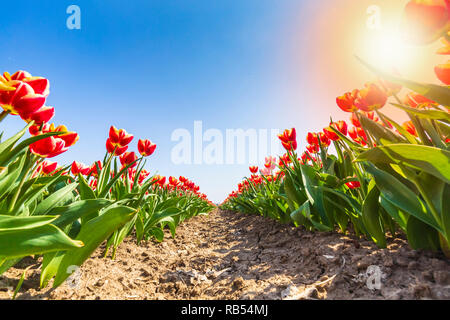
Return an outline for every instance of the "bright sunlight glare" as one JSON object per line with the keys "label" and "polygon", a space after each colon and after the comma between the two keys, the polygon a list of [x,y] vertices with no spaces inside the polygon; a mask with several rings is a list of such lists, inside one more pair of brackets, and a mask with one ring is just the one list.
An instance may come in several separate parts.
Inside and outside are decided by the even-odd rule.
{"label": "bright sunlight glare", "polygon": [[384,30],[379,32],[378,32],[371,37],[366,37],[366,44],[364,47],[366,51],[364,55],[368,62],[376,67],[389,71],[397,70],[401,73],[411,69],[417,61],[414,48],[402,41],[397,32],[389,32]]}

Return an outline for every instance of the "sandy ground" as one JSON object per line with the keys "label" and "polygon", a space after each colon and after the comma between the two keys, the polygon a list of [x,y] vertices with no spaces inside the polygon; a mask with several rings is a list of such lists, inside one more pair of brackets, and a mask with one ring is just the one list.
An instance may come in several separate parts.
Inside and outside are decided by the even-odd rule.
{"label": "sandy ground", "polygon": [[32,259],[27,259],[0,277],[0,299],[9,299],[12,293],[9,287],[14,287],[26,267],[31,265],[17,299],[243,299],[450,299],[450,261],[438,253],[412,251],[402,236],[389,240],[388,249],[379,249],[370,241],[356,241],[354,236],[335,233],[314,233],[263,218],[217,210],[208,216],[195,217],[179,226],[175,240],[168,236],[163,243],[147,242],[138,247],[131,238],[126,240],[119,249],[115,260],[101,258],[103,251],[100,247],[88,261],[83,265],[77,283],[66,284],[55,290],[48,288],[42,290],[38,289],[40,270]]}

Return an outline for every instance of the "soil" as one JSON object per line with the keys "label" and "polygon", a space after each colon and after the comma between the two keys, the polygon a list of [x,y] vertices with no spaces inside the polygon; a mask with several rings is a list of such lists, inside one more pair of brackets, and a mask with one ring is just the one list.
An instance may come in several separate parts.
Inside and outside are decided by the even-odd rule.
{"label": "soil", "polygon": [[198,216],[180,225],[174,240],[167,233],[165,241],[161,243],[149,241],[137,246],[131,237],[119,247],[115,260],[103,257],[103,248],[99,248],[81,267],[79,281],[72,284],[64,284],[55,290],[48,288],[39,290],[40,267],[33,259],[27,258],[0,277],[0,299],[9,299],[23,272],[28,267],[25,280],[16,299],[234,299],[446,299],[450,299],[450,261],[439,253],[411,250],[402,234],[388,240],[388,249],[378,249],[371,241],[359,240],[352,234],[311,232],[260,217],[216,210],[208,216]]}

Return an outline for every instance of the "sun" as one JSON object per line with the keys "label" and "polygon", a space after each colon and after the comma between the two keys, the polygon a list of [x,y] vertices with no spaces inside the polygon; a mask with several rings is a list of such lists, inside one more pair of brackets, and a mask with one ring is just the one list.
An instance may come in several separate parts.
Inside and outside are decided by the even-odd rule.
{"label": "sun", "polygon": [[417,53],[414,47],[403,41],[399,33],[395,30],[381,30],[364,38],[365,43],[362,46],[363,49],[362,56],[368,62],[378,68],[388,71],[396,70],[400,72],[413,69],[415,64],[417,63]]}

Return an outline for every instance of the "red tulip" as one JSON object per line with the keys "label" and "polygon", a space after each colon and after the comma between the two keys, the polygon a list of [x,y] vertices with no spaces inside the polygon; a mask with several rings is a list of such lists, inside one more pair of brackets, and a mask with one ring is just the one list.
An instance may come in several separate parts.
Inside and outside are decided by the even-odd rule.
{"label": "red tulip", "polygon": [[291,160],[288,154],[287,153],[282,156],[280,156],[279,161],[279,166],[284,166],[284,163],[287,164],[291,163]]}
{"label": "red tulip", "polygon": [[79,138],[78,134],[75,132],[69,132],[65,126],[61,125],[55,128],[53,124],[45,124],[42,128],[35,126],[30,127],[29,131],[34,136],[50,132],[60,132],[64,133],[57,136],[53,136],[42,139],[31,144],[29,147],[32,153],[41,157],[46,158],[51,158],[56,156],[68,150],[70,146],[74,145]]}
{"label": "red tulip", "polygon": [[249,169],[251,173],[256,174],[258,171],[258,166],[250,166]]}
{"label": "red tulip", "polygon": [[154,144],[149,140],[144,140],[140,139],[138,142],[138,149],[139,153],[143,156],[149,156],[153,154],[156,148],[156,144]]}
{"label": "red tulip", "polygon": [[111,126],[109,132],[109,137],[106,142],[106,148],[109,154],[114,152],[114,155],[118,156],[123,154],[128,148],[128,144],[133,140],[134,136],[130,134],[129,134],[123,129],[118,130],[113,126]]}
{"label": "red tulip", "polygon": [[412,121],[405,121],[402,126],[404,127],[407,132],[414,136],[418,137],[418,135],[415,127]]}
{"label": "red tulip", "polygon": [[417,44],[427,44],[433,42],[450,30],[450,2],[447,0],[411,0],[406,6],[403,21],[403,27],[407,40]]}
{"label": "red tulip", "polygon": [[83,175],[88,175],[91,170],[91,168],[87,166],[82,163],[76,162],[78,161],[73,161],[71,168],[71,171],[73,175],[78,175],[79,173]]}
{"label": "red tulip", "polygon": [[361,124],[358,118],[356,113],[352,113],[351,117],[350,118],[351,123],[356,127],[361,127]]}
{"label": "red tulip", "polygon": [[336,102],[337,104],[343,111],[348,112],[353,112],[357,111],[357,108],[354,103],[359,91],[357,90],[352,91],[354,92],[348,92],[346,93],[342,96],[336,98]]}
{"label": "red tulip", "polygon": [[57,137],[61,139],[65,142],[65,146],[68,147],[73,146],[79,139],[79,135],[75,132],[70,132],[68,131],[66,126],[62,125],[61,125],[56,128],[55,127],[55,132],[65,132],[65,133],[58,136]]}
{"label": "red tulip", "polygon": [[441,82],[448,86],[450,85],[450,60],[445,64],[441,64],[435,67],[435,71],[436,75]]}
{"label": "red tulip", "polygon": [[35,112],[34,113],[26,114],[27,113],[20,114],[21,118],[25,121],[29,123],[29,122],[34,121],[35,124],[40,125],[48,122],[53,118],[55,111],[53,107],[45,106],[43,106]]}
{"label": "red tulip", "polygon": [[332,127],[337,130],[342,134],[345,136],[346,134],[347,136],[348,129],[347,125],[345,121],[340,121],[332,123],[331,123],[329,127],[328,128],[324,128],[323,130],[325,134],[330,140],[335,141],[339,140],[340,139],[339,136],[330,128]]}
{"label": "red tulip", "polygon": [[358,127],[356,129],[359,136],[365,140],[366,141],[367,141],[367,137],[365,132],[362,128]]}
{"label": "red tulip", "polygon": [[55,132],[59,132],[63,133],[55,137],[64,141],[65,145],[65,147],[69,147],[74,145],[78,140],[79,139],[79,135],[75,132],[69,132],[66,126],[62,125],[59,125],[59,126],[55,128],[54,124],[49,124],[47,123],[41,126],[39,125],[34,125],[29,128],[29,130],[30,134],[34,136],[46,133]]}
{"label": "red tulip", "polygon": [[321,144],[325,146],[329,146],[330,144],[330,140],[327,136],[327,135],[322,132],[320,132],[319,135]]}
{"label": "red tulip", "polygon": [[412,92],[408,94],[407,95],[405,99],[405,104],[407,104],[411,107],[414,108],[429,107],[433,105],[437,105],[437,103],[419,94]]}
{"label": "red tulip", "polygon": [[68,147],[65,146],[65,142],[62,139],[52,136],[40,140],[33,143],[29,147],[32,153],[40,157],[45,158],[51,158],[63,153],[67,151]]}
{"label": "red tulip", "polygon": [[165,184],[166,180],[166,178],[159,175],[155,175],[152,179],[152,181],[155,181],[158,185],[163,186]]}
{"label": "red tulip", "polygon": [[43,94],[36,94],[33,89],[29,84],[19,81],[14,80],[8,82],[8,86],[16,88],[14,91],[6,91],[0,90],[0,106],[6,111],[10,112],[10,114],[15,115],[21,114],[22,115],[29,115],[37,111],[44,105],[46,98]]}
{"label": "red tulip", "polygon": [[[15,73],[11,76],[10,75],[11,80],[22,81],[28,84],[34,89],[35,93],[40,94],[44,94],[42,95],[48,96],[49,92],[49,80],[42,77],[35,77],[31,76],[28,72],[19,70]],[[5,73],[6,77],[10,74],[6,73]]]}
{"label": "red tulip", "polygon": [[57,169],[57,162],[46,161],[45,159],[36,169],[39,172],[41,172],[48,175],[49,174],[53,172]]}
{"label": "red tulip", "polygon": [[366,145],[367,137],[363,129],[359,127],[352,127],[352,128],[348,130],[348,133],[351,138],[356,142],[363,145]]}
{"label": "red tulip", "polygon": [[106,142],[106,148],[108,153],[114,153],[115,156],[119,156],[123,154],[123,153],[127,151],[128,147],[127,145],[122,147],[113,144],[109,138],[108,138]]}
{"label": "red tulip", "polygon": [[340,121],[333,123],[333,125],[339,132],[345,136],[346,134],[347,136],[348,128],[347,124],[346,122],[341,120],[342,121]]}
{"label": "red tulip", "polygon": [[373,83],[366,83],[364,89],[360,90],[354,102],[355,106],[359,109],[363,111],[368,112],[378,109],[382,108],[386,103],[388,98],[386,94],[377,84]]}
{"label": "red tulip", "polygon": [[318,143],[318,135],[315,133],[308,132],[306,139],[307,142],[311,145],[318,145],[319,141]]}
{"label": "red tulip", "polygon": [[315,153],[319,152],[319,145],[317,144],[313,145],[308,145],[306,148],[309,153]]}
{"label": "red tulip", "polygon": [[89,186],[93,189],[91,190],[95,190],[97,187],[97,179],[92,180],[89,184]]}
{"label": "red tulip", "polygon": [[134,162],[135,162],[135,163],[130,167],[133,168],[138,165],[135,161],[138,159],[137,154],[136,156],[135,152],[126,152],[119,157],[121,165],[123,166],[126,166]]}
{"label": "red tulip", "polygon": [[149,173],[148,171],[144,169],[142,170],[141,170],[138,181],[139,184],[142,184],[145,179],[150,175],[150,171]]}
{"label": "red tulip", "polygon": [[110,127],[109,135],[109,139],[110,139],[112,144],[116,144],[120,146],[125,146],[129,144],[133,139],[134,135],[129,134],[123,129],[118,130],[113,126]]}
{"label": "red tulip", "polygon": [[333,131],[332,132],[331,126],[328,127],[323,129],[323,131],[328,138],[329,139],[333,141],[336,141],[340,139],[338,135]]}
{"label": "red tulip", "polygon": [[91,175],[95,177],[98,177],[99,173],[97,167],[98,165],[99,170],[102,170],[102,165],[101,161],[96,161],[98,162],[94,162],[89,168],[89,171],[88,175]]}
{"label": "red tulip", "polygon": [[284,134],[279,134],[278,137],[280,140],[284,148],[288,151],[292,151],[297,149],[296,132],[295,128],[289,129],[291,130],[286,129],[283,133]]}
{"label": "red tulip", "polygon": [[353,181],[345,183],[350,189],[354,189],[362,187],[361,186],[361,185],[359,181]]}
{"label": "red tulip", "polygon": [[179,181],[177,180],[178,179],[172,176],[170,176],[169,179],[169,184],[174,187],[176,187],[179,183]]}

